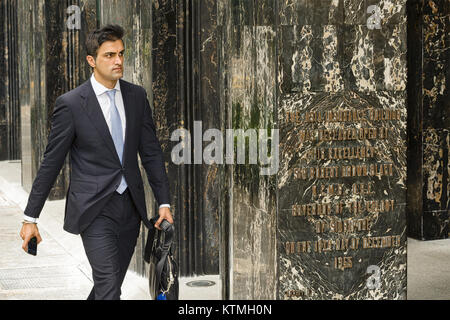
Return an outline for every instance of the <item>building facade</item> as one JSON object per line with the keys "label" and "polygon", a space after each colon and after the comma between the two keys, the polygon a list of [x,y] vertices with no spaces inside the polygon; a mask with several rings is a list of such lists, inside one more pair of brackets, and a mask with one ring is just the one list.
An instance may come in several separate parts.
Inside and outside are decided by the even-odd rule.
{"label": "building facade", "polygon": [[[90,76],[84,44],[88,32],[107,23],[121,24],[125,30],[125,79],[143,86],[148,93],[169,176],[172,197],[171,204],[176,224],[176,255],[182,276],[220,274],[224,299],[320,299],[339,298],[360,299],[375,298],[406,299],[406,236],[424,240],[447,238],[449,234],[450,150],[448,81],[450,0],[218,0],[139,0],[126,2],[115,0],[1,0],[0,6],[0,160],[20,160],[22,164],[22,185],[29,191],[45,149],[54,103],[57,97],[86,81]],[[180,142],[172,134],[181,129],[192,138],[184,150],[191,155],[189,163],[177,164],[173,154]],[[69,184],[70,166],[68,159],[51,192],[49,200],[64,198]],[[143,276],[147,271],[141,256],[147,231],[143,227],[131,268]],[[155,205],[151,189],[144,179],[149,217],[154,215]],[[220,133],[225,141],[227,129],[234,129],[229,149],[216,143]],[[239,162],[237,155],[240,149],[250,153]],[[367,286],[368,273],[373,275],[375,288]],[[204,157],[210,154],[217,160],[209,164]],[[376,270],[387,276],[377,282]],[[252,159],[250,150],[253,146],[258,158]],[[264,147],[263,138],[270,142]]]}

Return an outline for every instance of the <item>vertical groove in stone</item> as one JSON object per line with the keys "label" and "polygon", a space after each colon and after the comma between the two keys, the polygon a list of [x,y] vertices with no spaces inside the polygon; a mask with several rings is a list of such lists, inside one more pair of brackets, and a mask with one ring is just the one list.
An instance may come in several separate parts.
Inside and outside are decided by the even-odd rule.
{"label": "vertical groove in stone", "polygon": [[2,1],[0,4],[0,27],[2,31],[0,31],[0,159],[4,160],[8,158],[8,154],[7,135],[8,127],[7,110],[8,98],[7,94],[8,88],[7,60],[7,38],[8,34],[4,31],[7,30],[6,7],[6,1]]}
{"label": "vertical groove in stone", "polygon": [[18,71],[19,93],[21,115],[20,119],[21,135],[21,159],[22,185],[26,191],[30,191],[32,182],[31,165],[31,143],[30,114],[31,96],[29,91],[30,89],[30,81],[29,74],[31,71],[29,57],[27,53],[30,53],[30,33],[27,29],[30,24],[30,2],[25,2],[22,0],[18,0],[18,8],[17,6],[18,21],[23,22],[18,25],[18,46],[20,49],[18,52]]}
{"label": "vertical groove in stone", "polygon": [[16,0],[8,0],[1,3],[0,15],[2,23],[2,29],[0,37],[0,79],[1,83],[0,92],[0,159],[5,160],[11,160],[20,158],[20,127],[19,122],[20,110],[18,107],[18,101],[17,92],[18,88],[17,73],[17,44],[16,40],[17,34]]}
{"label": "vertical groove in stone", "polygon": [[[223,110],[219,108],[218,85],[219,70],[218,67],[218,40],[217,17],[217,5],[216,1],[206,0],[201,0],[198,5],[199,20],[197,33],[199,41],[198,53],[199,57],[199,84],[200,92],[199,103],[201,107],[200,118],[201,116],[203,127],[203,131],[210,129],[223,129],[224,117]],[[199,230],[202,235],[202,244],[203,252],[201,257],[202,261],[201,271],[206,274],[219,274],[219,257],[220,239],[219,235],[220,217],[219,213],[220,209],[220,198],[223,193],[223,184],[222,180],[223,166],[215,163],[211,164],[206,164],[203,162],[199,184],[204,187],[199,196],[200,209],[203,214],[202,221],[203,227]]]}
{"label": "vertical groove in stone", "polygon": [[[178,106],[170,104],[168,110],[174,110],[168,113],[179,116],[172,116],[172,129],[183,128],[189,130],[193,142],[197,136],[201,142],[203,132],[209,128],[216,128],[220,123],[220,112],[214,109],[217,104],[216,100],[217,80],[217,62],[215,62],[217,56],[215,23],[216,19],[216,11],[215,2],[211,1],[196,2],[188,1],[178,2],[177,9],[178,28],[176,37],[179,51],[178,61],[170,64],[173,69],[176,65],[180,73],[171,83],[178,83]],[[196,148],[199,158],[194,153],[194,144],[191,144],[191,153],[192,165],[169,165],[169,178],[173,178],[174,182],[173,194],[180,239],[180,260],[181,274],[185,275],[202,274],[217,274],[219,270],[219,205],[218,188],[221,169],[215,165],[203,165],[201,144]],[[160,54],[165,53],[165,61],[171,61],[170,50],[159,48],[154,58],[159,59]],[[194,132],[194,121],[202,121],[201,132]],[[173,90],[174,86],[164,82],[164,90]],[[154,98],[158,99],[157,103],[162,103],[161,94]],[[171,67],[164,73],[171,77]],[[168,62],[158,61],[160,66]],[[172,44],[168,38],[167,45]]]}
{"label": "vertical groove in stone", "polygon": [[[63,60],[63,44],[66,43],[63,39],[64,25],[64,19],[66,15],[65,11],[67,7],[65,2],[56,0],[46,0],[44,6],[45,25],[46,43],[44,59],[46,68],[45,69],[45,105],[47,109],[46,119],[48,119],[47,126],[47,131],[45,135],[46,140],[51,128],[50,122],[55,104],[56,98],[68,91],[67,88],[71,81],[67,71],[73,67],[72,62]],[[49,195],[49,200],[64,198],[67,188],[68,177],[64,168],[56,179],[55,183]],[[44,149],[47,142],[45,139]]]}
{"label": "vertical groove in stone", "polygon": [[20,112],[18,96],[18,77],[17,72],[18,68],[17,53],[17,0],[7,0],[0,3],[0,14],[2,25],[0,39],[0,79],[1,83],[0,88],[0,159],[5,160],[9,160],[20,159],[20,150],[21,146],[20,137]]}
{"label": "vertical groove in stone", "polygon": [[[223,183],[223,192],[220,198],[220,243],[220,274],[222,282],[222,299],[230,299],[232,296],[233,286],[232,277],[233,273],[232,242],[232,212],[233,212],[231,187],[232,183],[232,166],[225,165],[221,175]],[[218,104],[222,113],[223,121],[220,128],[224,133],[226,128],[232,128],[232,114],[229,91],[231,80],[229,73],[224,71],[229,69],[230,56],[231,52],[225,44],[229,42],[231,29],[231,7],[226,0],[221,0],[217,2],[218,31],[217,36],[218,40],[217,44],[219,77],[218,94]]]}
{"label": "vertical groove in stone", "polygon": [[20,115],[18,91],[17,56],[17,0],[8,0],[8,13],[7,22],[8,26],[3,30],[7,30],[8,36],[8,78],[7,82],[8,90],[8,109],[9,113],[8,120],[9,124],[8,133],[8,158],[11,160],[16,159],[20,159],[20,127],[19,123]]}

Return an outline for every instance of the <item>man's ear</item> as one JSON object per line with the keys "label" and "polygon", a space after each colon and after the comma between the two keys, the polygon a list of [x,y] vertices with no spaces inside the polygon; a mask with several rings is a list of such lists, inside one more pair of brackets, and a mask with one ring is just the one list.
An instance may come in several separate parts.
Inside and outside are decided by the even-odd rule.
{"label": "man's ear", "polygon": [[86,59],[89,65],[93,68],[95,68],[96,65],[94,57],[90,55],[88,55],[87,54]]}

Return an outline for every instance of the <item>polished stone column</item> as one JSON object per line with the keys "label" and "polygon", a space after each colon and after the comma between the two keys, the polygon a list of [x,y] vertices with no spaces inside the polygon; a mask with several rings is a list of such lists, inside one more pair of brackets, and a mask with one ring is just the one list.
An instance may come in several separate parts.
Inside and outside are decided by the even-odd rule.
{"label": "polished stone column", "polygon": [[386,1],[334,0],[278,1],[279,22],[278,29],[278,118],[280,130],[280,169],[278,177],[277,259],[278,267],[278,299],[406,299],[406,293],[406,28],[405,1],[399,0]]}
{"label": "polished stone column", "polygon": [[18,85],[17,50],[17,30],[18,26],[17,15],[17,0],[5,0],[0,3],[0,23],[1,27],[0,36],[0,160],[9,160],[20,159],[20,115],[18,91],[19,89]]}
{"label": "polished stone column", "polygon": [[[275,25],[276,17],[276,1],[271,0],[261,1],[217,1],[219,31],[220,109],[225,111],[225,125],[226,129],[243,130],[240,134],[236,131],[232,132],[234,137],[231,151],[226,145],[227,154],[231,152],[231,161],[227,160],[225,174],[228,192],[226,196],[226,217],[223,232],[229,236],[225,240],[228,244],[228,262],[229,278],[227,283],[230,287],[227,297],[233,299],[275,299],[276,294],[276,169],[269,175],[262,174],[261,149],[261,132],[265,132],[269,137],[275,126],[276,88],[276,78],[277,58],[276,53],[277,41]],[[244,162],[238,161],[238,152],[242,147],[246,155]],[[249,152],[254,147],[259,158],[251,159]]]}
{"label": "polished stone column", "polygon": [[409,1],[408,12],[408,128],[409,143],[408,148],[408,199],[407,203],[408,221],[408,235],[421,240],[427,240],[448,238],[450,233],[449,220],[450,196],[450,165],[449,161],[450,153],[450,102],[449,95],[450,67],[450,1],[446,0],[421,1]]}
{"label": "polished stone column", "polygon": [[8,34],[3,30],[7,30],[7,5],[5,0],[0,3],[0,9],[1,27],[2,31],[0,33],[0,159],[3,160],[8,159],[8,125],[9,121],[8,116],[8,94],[7,96],[8,88],[7,84],[8,78],[7,57],[7,38]]}
{"label": "polished stone column", "polygon": [[41,161],[43,154],[48,133],[48,112],[45,100],[45,18],[44,1],[42,0],[32,2],[24,0],[18,0],[18,20],[24,22],[19,24],[18,36],[19,48],[19,71],[21,122],[22,134],[22,185],[27,191],[31,190],[32,183]]}
{"label": "polished stone column", "polygon": [[[100,1],[100,25],[111,23],[119,23],[125,30],[125,70],[124,79],[142,86],[146,89],[164,156],[169,178],[171,194],[171,210],[175,218],[176,235],[175,240],[176,246],[175,257],[179,263],[180,275],[219,274],[219,226],[220,182],[221,170],[217,165],[191,164],[174,164],[171,160],[171,150],[179,142],[169,140],[173,131],[180,128],[189,130],[194,139],[194,120],[203,121],[203,130],[210,128],[221,128],[220,112],[211,112],[211,106],[217,106],[217,82],[215,28],[215,6],[213,1],[135,1],[124,4],[123,1],[109,1]],[[131,268],[144,276],[147,271],[141,255],[145,243],[147,230],[143,226]],[[151,218],[157,210],[151,189],[146,178],[144,178],[148,214]],[[145,170],[141,167],[142,176],[146,177]],[[201,30],[197,27],[203,25]]]}
{"label": "polished stone column", "polygon": [[[34,2],[18,0],[18,20],[24,22],[19,24],[18,38],[19,48],[19,74],[21,117],[22,137],[22,184],[26,190],[30,190],[37,171],[41,163],[47,142],[47,138],[50,131],[51,119],[56,98],[79,85],[89,77],[89,70],[85,61],[84,39],[88,31],[96,25],[96,7],[95,0],[79,1],[40,0]],[[61,199],[65,197],[68,186],[70,172],[67,160],[50,193],[49,199]]]}

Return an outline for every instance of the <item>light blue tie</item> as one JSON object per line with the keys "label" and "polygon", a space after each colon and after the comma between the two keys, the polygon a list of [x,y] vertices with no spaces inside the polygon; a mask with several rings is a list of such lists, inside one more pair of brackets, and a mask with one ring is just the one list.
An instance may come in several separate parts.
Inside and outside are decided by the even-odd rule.
{"label": "light blue tie", "polygon": [[[114,144],[121,163],[123,163],[122,159],[123,153],[124,142],[123,141],[123,132],[122,125],[119,113],[115,103],[115,89],[106,92],[110,100],[110,105],[111,127],[111,133]],[[127,184],[125,180],[124,175],[122,175],[121,182],[119,186],[116,190],[118,193],[122,194],[125,189],[127,188]]]}

